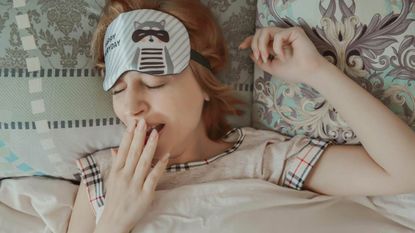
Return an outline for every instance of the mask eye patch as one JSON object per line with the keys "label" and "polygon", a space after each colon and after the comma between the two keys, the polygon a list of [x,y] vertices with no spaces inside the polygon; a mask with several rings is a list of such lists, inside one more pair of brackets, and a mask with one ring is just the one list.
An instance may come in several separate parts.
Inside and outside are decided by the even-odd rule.
{"label": "mask eye patch", "polygon": [[191,58],[207,68],[211,69],[207,59],[197,52],[191,49],[189,35],[184,25],[178,19],[171,15],[159,11],[147,9],[141,9],[122,13],[108,26],[105,36],[104,43],[105,71],[105,77],[103,85],[104,90],[108,91],[120,77],[124,72],[132,70],[152,75],[162,76],[167,78],[170,75],[180,74],[189,64]]}

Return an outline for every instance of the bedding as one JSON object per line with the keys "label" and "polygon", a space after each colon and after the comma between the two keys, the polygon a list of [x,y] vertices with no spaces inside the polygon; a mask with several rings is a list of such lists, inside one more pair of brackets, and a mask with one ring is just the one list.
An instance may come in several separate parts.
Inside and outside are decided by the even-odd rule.
{"label": "bedding", "polygon": [[[68,225],[80,177],[74,160],[96,151],[118,145],[123,128],[112,111],[110,96],[102,92],[102,78],[94,69],[87,48],[103,4],[103,0],[91,1],[86,0],[56,1],[35,0],[31,1],[8,0],[0,3],[0,225],[0,233],[65,233]],[[224,232],[377,232],[415,232],[415,196],[411,194],[383,197],[337,198],[317,195],[307,191],[296,191],[259,180],[236,179],[182,186],[171,190],[157,191],[155,203],[149,213],[136,227],[133,232]],[[234,88],[239,96],[249,104],[245,108],[246,114],[240,118],[231,119],[234,126],[251,126],[251,109],[253,81],[253,67],[247,53],[236,50],[240,41],[254,31],[256,1],[229,1],[203,0],[214,12],[222,26],[229,44],[231,61],[228,68],[219,78]],[[256,71],[254,98],[256,105],[252,116],[255,126],[275,129],[275,122],[281,123],[287,130],[281,129],[283,133],[303,133],[300,129],[295,132],[295,125],[286,124],[276,116],[261,107],[273,101],[258,87],[272,78]],[[413,95],[403,95],[413,92],[415,85],[387,90],[395,109],[409,122],[413,122]],[[408,78],[408,82],[396,80],[405,85],[413,80],[412,67],[400,69],[405,60],[394,60],[391,74]],[[313,134],[343,142],[355,142],[354,135],[336,128],[325,134]],[[389,52],[409,55],[414,43],[410,34],[399,46]],[[288,5],[306,1],[273,1],[290,15],[296,15]],[[382,16],[392,12],[399,12],[404,8],[396,1],[384,1],[392,6]],[[314,92],[303,89],[304,95],[318,98]],[[374,76],[370,87],[377,87],[378,77]],[[293,101],[289,98],[292,93],[288,87],[284,100]],[[302,128],[312,133],[314,126]],[[261,0],[257,4],[272,2]],[[296,111],[291,111],[291,116],[296,116]],[[413,9],[407,17],[413,17]],[[325,8],[327,1],[322,1]],[[402,98],[395,93],[402,93]],[[413,28],[412,20],[409,29]]]}
{"label": "bedding", "polygon": [[[232,232],[248,233],[255,232],[314,232],[318,233],[331,232],[346,233],[354,232],[377,233],[381,232],[396,233],[406,233],[415,232],[415,202],[408,202],[401,205],[390,205],[386,203],[382,205],[367,197],[346,198],[325,196],[306,191],[298,191],[278,186],[265,181],[254,179],[232,179],[228,180],[181,186],[170,190],[157,190],[154,202],[146,216],[137,224],[131,233],[152,232],[162,233],[167,232],[219,232],[223,233]],[[39,177],[29,177],[17,179],[7,179],[2,181],[0,188],[0,233],[19,233],[23,232],[38,233],[62,233],[66,232],[73,201],[77,190],[77,186],[67,181],[47,179]]]}
{"label": "bedding", "polygon": [[[362,1],[348,0],[296,0],[292,1],[284,0],[258,0],[257,5],[257,27],[276,26],[285,28],[295,26],[302,27],[324,57],[335,65],[354,81],[364,88],[374,96],[379,99],[411,127],[415,130],[415,66],[414,62],[415,34],[415,0],[402,0],[398,1],[388,0]],[[338,144],[358,144],[359,140],[353,131],[342,118],[340,114],[315,90],[308,85],[287,83],[262,71],[259,67],[255,67],[252,117],[253,127],[272,130],[292,136],[302,134],[315,138],[334,141]]]}
{"label": "bedding", "polygon": [[62,233],[66,232],[73,205],[76,195],[78,189],[78,185],[62,180],[43,177],[22,177],[11,179],[5,179],[0,182],[0,233]]}
{"label": "bedding", "polygon": [[[76,181],[80,180],[78,169],[75,164],[75,160],[97,151],[119,145],[124,127],[114,113],[110,94],[103,91],[102,84],[103,78],[95,69],[89,49],[92,36],[105,1],[101,0],[59,0],[53,1],[37,0],[27,1],[9,0],[0,2],[0,150],[0,178],[27,176],[53,176]],[[213,11],[226,34],[231,62],[225,71],[219,75],[219,79],[233,88],[237,96],[248,104],[239,107],[246,113],[239,117],[229,117],[232,126],[249,126],[251,122],[251,111],[253,66],[247,53],[239,53],[237,48],[242,39],[254,32],[256,4],[252,1],[223,1],[203,0]]]}
{"label": "bedding", "polygon": [[29,1],[10,1],[0,2],[0,152],[0,178],[27,176],[52,176],[75,180],[80,180],[73,160],[96,150],[116,146],[123,128],[113,112],[110,95],[102,91],[102,79],[93,66],[89,47],[92,36],[103,1],[45,1],[41,0]]}

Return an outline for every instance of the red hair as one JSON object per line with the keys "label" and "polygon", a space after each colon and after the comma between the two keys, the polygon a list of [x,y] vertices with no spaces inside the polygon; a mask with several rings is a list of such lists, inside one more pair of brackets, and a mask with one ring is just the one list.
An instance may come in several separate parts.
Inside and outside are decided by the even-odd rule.
{"label": "red hair", "polygon": [[97,67],[101,74],[105,67],[104,60],[103,45],[105,33],[110,23],[120,14],[124,12],[140,9],[151,9],[161,11],[174,16],[180,20],[185,26],[189,33],[191,45],[192,49],[203,55],[210,62],[211,68],[211,72],[198,63],[191,60],[190,66],[197,81],[201,88],[210,96],[210,101],[205,103],[202,115],[202,119],[206,129],[209,138],[216,141],[222,137],[226,132],[230,130],[230,126],[226,119],[226,115],[240,115],[244,113],[234,106],[238,104],[244,105],[243,101],[235,97],[231,88],[221,83],[215,77],[220,71],[224,69],[228,61],[228,54],[223,35],[221,30],[214,18],[210,10],[198,0],[108,0],[105,5],[92,40],[91,51]]}

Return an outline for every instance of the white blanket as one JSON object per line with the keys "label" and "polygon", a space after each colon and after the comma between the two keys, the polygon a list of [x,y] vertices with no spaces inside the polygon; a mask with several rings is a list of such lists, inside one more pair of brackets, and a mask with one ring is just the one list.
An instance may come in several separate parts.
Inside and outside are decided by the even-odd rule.
{"label": "white blanket", "polygon": [[[193,185],[187,185],[175,189],[156,192],[156,197],[152,206],[147,214],[136,226],[132,232],[154,232],[158,233],[169,232],[236,232],[240,233],[257,232],[348,232],[389,232],[415,232],[415,200],[414,195],[369,198],[365,197],[345,198],[338,198],[318,195],[305,191],[301,192],[285,188],[260,180],[229,180]],[[60,233],[66,232],[72,206],[77,190],[77,186],[65,181],[34,177],[20,179],[4,180],[0,183],[0,233],[20,233],[24,232],[43,233],[55,232]]]}
{"label": "white blanket", "polygon": [[78,186],[66,181],[47,178],[35,177],[25,177],[27,178],[10,179],[2,180],[0,184],[0,233],[62,233],[66,232],[70,216],[78,187]]}

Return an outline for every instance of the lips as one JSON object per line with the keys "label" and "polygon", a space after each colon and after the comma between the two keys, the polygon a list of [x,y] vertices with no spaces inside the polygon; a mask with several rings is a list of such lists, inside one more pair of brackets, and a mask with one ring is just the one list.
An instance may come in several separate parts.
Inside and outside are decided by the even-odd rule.
{"label": "lips", "polygon": [[156,129],[159,135],[160,135],[161,132],[164,128],[165,124],[156,124],[158,125],[154,125],[149,127],[148,128],[146,132],[145,144],[146,144],[151,133],[153,129]]}

